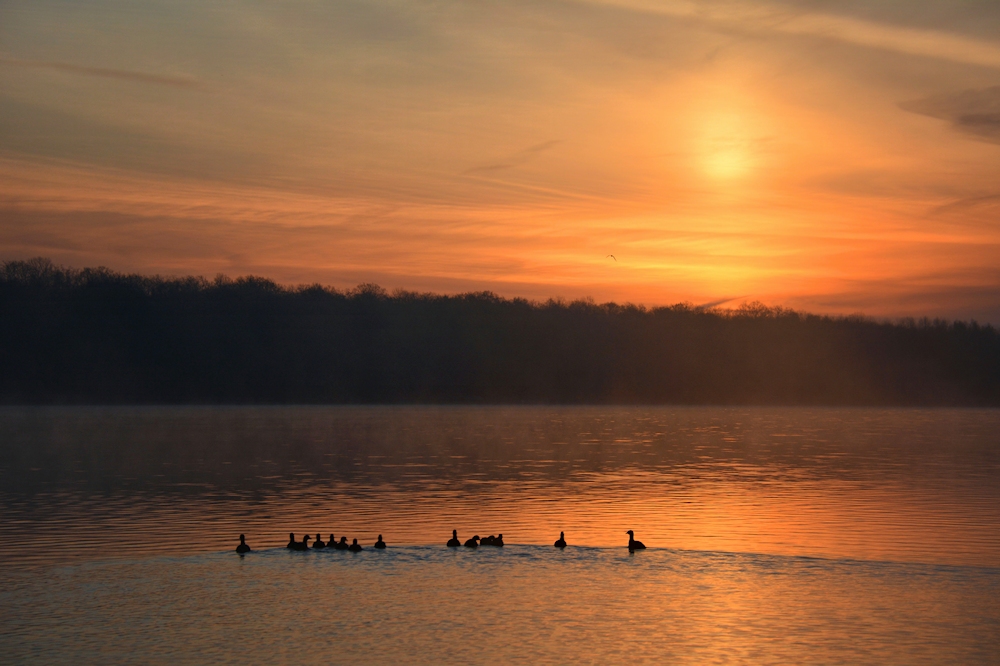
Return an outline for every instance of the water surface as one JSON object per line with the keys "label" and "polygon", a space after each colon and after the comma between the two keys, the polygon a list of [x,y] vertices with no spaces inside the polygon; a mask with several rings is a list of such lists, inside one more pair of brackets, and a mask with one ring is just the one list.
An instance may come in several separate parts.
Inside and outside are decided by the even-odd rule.
{"label": "water surface", "polygon": [[[409,661],[435,661],[450,653],[478,663],[492,659],[601,662],[633,655],[651,661],[813,663],[989,663],[1000,643],[1000,412],[988,410],[907,410],[730,408],[352,407],[8,408],[0,410],[0,579],[0,648],[11,660],[203,662],[209,658],[338,663],[377,655]],[[345,535],[369,546],[380,532],[391,545],[386,553],[290,553],[283,548],[289,531]],[[454,527],[464,536],[504,533],[507,548],[455,552],[442,547]],[[630,557],[624,547],[630,527],[651,549]],[[242,532],[257,552],[243,559],[230,552]],[[561,553],[550,546],[561,530],[573,546]]]}

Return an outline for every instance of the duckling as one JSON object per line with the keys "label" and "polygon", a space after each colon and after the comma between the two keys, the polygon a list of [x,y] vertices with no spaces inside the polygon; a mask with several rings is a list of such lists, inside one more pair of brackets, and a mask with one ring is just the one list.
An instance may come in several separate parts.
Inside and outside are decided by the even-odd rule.
{"label": "duckling", "polygon": [[358,552],[362,550],[362,546],[358,543],[357,538],[353,539],[353,543],[349,546],[348,550],[352,552]]}
{"label": "duckling", "polygon": [[479,545],[478,540],[479,542],[480,538],[477,534],[464,543],[465,547],[473,548],[477,548]]}
{"label": "duckling", "polygon": [[321,539],[321,534],[317,532],[317,536],[312,547],[314,549],[322,549],[326,547],[326,545]]}
{"label": "duckling", "polygon": [[628,548],[630,552],[641,549],[646,549],[646,546],[642,542],[634,540],[634,534],[632,530],[629,530],[625,533],[629,534],[629,541]]}
{"label": "duckling", "polygon": [[385,549],[386,545],[381,534],[379,534],[378,539],[374,545],[374,548],[379,549]]}
{"label": "duckling", "polygon": [[559,548],[564,548],[567,546],[566,542],[564,538],[564,532],[560,532],[560,538],[554,543],[554,547]]}
{"label": "duckling", "polygon": [[335,547],[336,550],[349,550],[349,545],[347,544],[346,537],[342,536],[340,540]]}
{"label": "duckling", "polygon": [[500,533],[494,540],[492,545],[496,546],[497,547],[502,547],[504,546],[502,533]]}
{"label": "duckling", "polygon": [[462,544],[457,537],[457,530],[453,530],[452,537],[447,543],[447,547],[458,547]]}
{"label": "duckling", "polygon": [[246,553],[251,552],[251,548],[245,543],[245,537],[242,533],[239,538],[240,538],[240,543],[235,549],[237,553],[242,555]]}

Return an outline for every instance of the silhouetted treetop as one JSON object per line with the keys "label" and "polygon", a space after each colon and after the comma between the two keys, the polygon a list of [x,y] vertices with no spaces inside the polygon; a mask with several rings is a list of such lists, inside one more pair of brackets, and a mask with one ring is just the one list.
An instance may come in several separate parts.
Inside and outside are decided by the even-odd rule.
{"label": "silhouetted treetop", "polygon": [[1000,405],[1000,334],[990,325],[925,319],[886,323],[855,316],[838,318],[805,314],[752,302],[731,310],[701,309],[688,304],[651,308],[630,304],[507,299],[490,292],[443,295],[385,290],[371,283],[343,291],[315,284],[287,287],[262,277],[169,278],[118,273],[104,268],[74,270],[41,258],[0,265],[0,400],[9,403],[323,403],[404,402],[822,404]]}

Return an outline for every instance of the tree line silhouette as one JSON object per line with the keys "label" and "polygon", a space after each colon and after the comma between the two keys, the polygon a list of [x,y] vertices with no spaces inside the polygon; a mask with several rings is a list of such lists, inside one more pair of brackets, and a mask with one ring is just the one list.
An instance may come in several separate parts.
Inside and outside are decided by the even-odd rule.
{"label": "tree line silhouette", "polygon": [[826,317],[748,303],[735,310],[704,310],[684,304],[655,308],[584,301],[539,303],[482,292],[452,296],[386,291],[370,283],[345,292],[317,285],[286,288],[261,277],[167,278],[118,273],[102,268],[77,270],[56,266],[44,259],[5,262],[0,269],[0,402],[11,403],[609,403],[905,405],[1000,405],[1000,333],[990,325],[934,320],[879,322],[860,317]]}

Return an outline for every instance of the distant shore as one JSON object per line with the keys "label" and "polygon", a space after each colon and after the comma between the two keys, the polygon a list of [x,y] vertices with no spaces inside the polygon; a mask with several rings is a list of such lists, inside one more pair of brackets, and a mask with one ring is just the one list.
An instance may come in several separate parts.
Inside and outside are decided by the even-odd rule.
{"label": "distant shore", "polygon": [[345,292],[316,285],[289,289],[264,278],[165,278],[122,274],[102,269],[68,269],[39,260],[6,262],[0,269],[0,404],[355,404],[359,403],[698,404],[1000,406],[1000,332],[986,324],[926,320],[885,323],[857,317],[825,317],[749,303],[735,310],[705,310],[683,304],[651,309],[630,305],[507,299],[485,292],[448,296],[387,291],[370,284]]}

